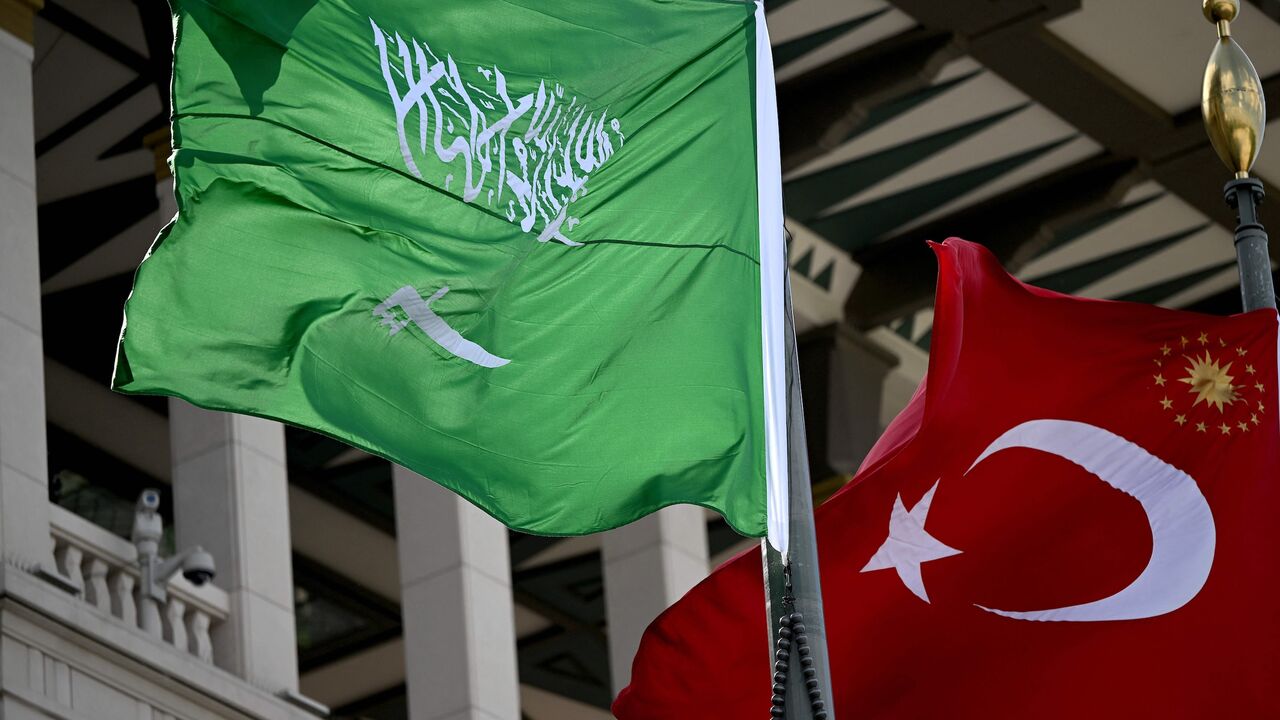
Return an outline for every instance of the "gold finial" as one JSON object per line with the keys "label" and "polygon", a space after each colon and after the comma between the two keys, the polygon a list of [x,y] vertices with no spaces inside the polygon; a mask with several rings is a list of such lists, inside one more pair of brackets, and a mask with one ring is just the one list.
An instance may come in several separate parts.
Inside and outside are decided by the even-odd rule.
{"label": "gold finial", "polygon": [[1224,36],[1229,35],[1229,23],[1235,19],[1239,12],[1239,0],[1202,0],[1202,11],[1208,21],[1218,26],[1220,35]]}
{"label": "gold finial", "polygon": [[1220,157],[1239,179],[1246,177],[1258,155],[1263,140],[1266,112],[1260,78],[1247,56],[1230,35],[1230,22],[1238,16],[1239,0],[1203,0],[1202,9],[1206,18],[1217,26],[1219,38],[1209,59],[1202,88],[1202,116],[1212,145]]}
{"label": "gold finial", "polygon": [[44,0],[0,0],[0,30],[7,31],[19,39],[34,46],[34,17],[42,9]]}

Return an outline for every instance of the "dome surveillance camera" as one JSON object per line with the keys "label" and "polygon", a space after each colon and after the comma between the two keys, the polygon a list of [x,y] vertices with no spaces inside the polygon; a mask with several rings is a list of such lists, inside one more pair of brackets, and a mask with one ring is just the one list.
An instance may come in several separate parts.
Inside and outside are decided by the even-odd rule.
{"label": "dome surveillance camera", "polygon": [[196,548],[186,556],[182,564],[182,572],[184,577],[194,585],[201,586],[215,578],[216,570],[214,560],[210,554],[202,549]]}

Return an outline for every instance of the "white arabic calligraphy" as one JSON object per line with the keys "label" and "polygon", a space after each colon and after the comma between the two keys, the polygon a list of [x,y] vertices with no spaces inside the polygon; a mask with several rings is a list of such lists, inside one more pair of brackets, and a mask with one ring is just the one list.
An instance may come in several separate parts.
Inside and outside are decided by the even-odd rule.
{"label": "white arabic calligraphy", "polygon": [[[449,166],[442,183],[448,192],[455,181],[454,170],[462,170],[461,199],[470,204],[484,194],[486,203],[540,242],[555,240],[569,246],[582,245],[566,236],[581,220],[570,214],[570,205],[587,191],[588,175],[605,163],[625,141],[618,118],[608,118],[608,109],[589,110],[586,104],[572,95],[566,105],[563,85],[540,80],[537,90],[512,101],[504,74],[498,67],[476,67],[477,80],[491,86],[491,92],[465,79],[450,54],[441,60],[424,41],[406,41],[397,33],[389,36],[370,18],[387,90],[394,106],[401,153],[408,171],[420,179],[426,179],[416,157],[427,157],[429,147],[439,162]],[[409,141],[407,122],[416,109],[418,122],[415,142]],[[402,63],[392,63],[387,50],[392,41]],[[519,122],[523,133],[512,128]]]}

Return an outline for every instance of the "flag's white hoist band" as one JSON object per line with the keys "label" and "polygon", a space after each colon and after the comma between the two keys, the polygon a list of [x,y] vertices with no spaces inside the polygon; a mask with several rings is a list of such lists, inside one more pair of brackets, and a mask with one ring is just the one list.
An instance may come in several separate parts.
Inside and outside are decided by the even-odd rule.
{"label": "flag's white hoist band", "polygon": [[757,180],[760,254],[761,323],[766,455],[767,528],[769,543],[785,558],[788,552],[789,533],[788,450],[786,360],[785,356],[786,330],[784,300],[786,267],[779,136],[773,60],[762,0],[756,0],[756,120]]}

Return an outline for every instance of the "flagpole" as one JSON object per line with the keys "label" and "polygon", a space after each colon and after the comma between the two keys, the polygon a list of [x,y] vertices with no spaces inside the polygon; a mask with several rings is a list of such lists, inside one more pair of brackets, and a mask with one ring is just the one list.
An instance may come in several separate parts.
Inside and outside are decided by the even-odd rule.
{"label": "flagpole", "polygon": [[[774,685],[772,716],[789,720],[835,720],[832,704],[831,681],[824,620],[805,425],[789,272],[784,270],[786,362],[789,502],[789,546],[787,562],[766,540],[764,546],[771,643],[770,647]],[[785,699],[785,705],[779,705],[779,699]]]}
{"label": "flagpole", "polygon": [[1248,175],[1260,150],[1266,122],[1265,99],[1258,74],[1242,48],[1231,38],[1230,23],[1239,15],[1239,0],[1202,0],[1202,10],[1206,18],[1217,27],[1219,39],[1208,61],[1202,92],[1202,115],[1212,146],[1236,176],[1224,186],[1224,199],[1238,213],[1235,238],[1244,311],[1276,307],[1267,234],[1259,219],[1257,208],[1265,195],[1261,180]]}

